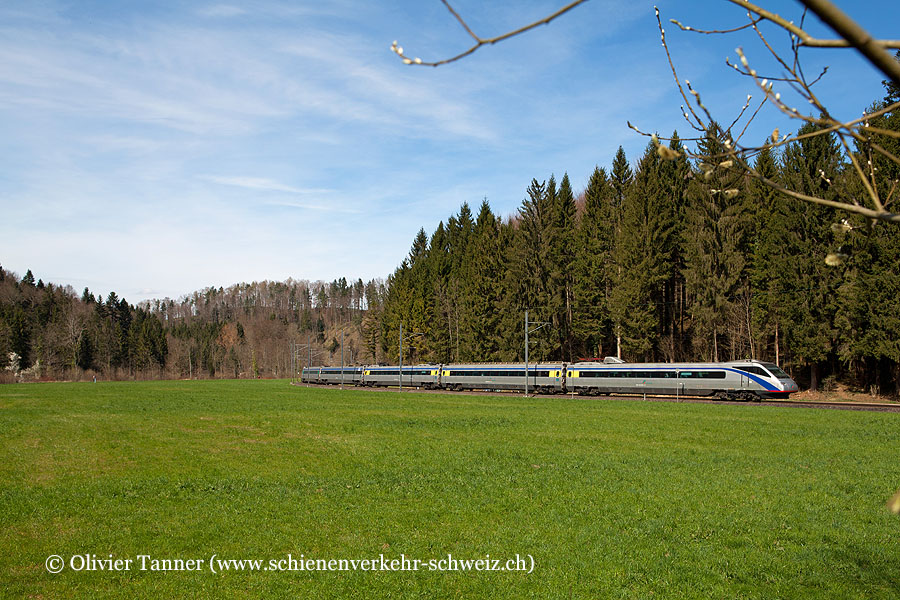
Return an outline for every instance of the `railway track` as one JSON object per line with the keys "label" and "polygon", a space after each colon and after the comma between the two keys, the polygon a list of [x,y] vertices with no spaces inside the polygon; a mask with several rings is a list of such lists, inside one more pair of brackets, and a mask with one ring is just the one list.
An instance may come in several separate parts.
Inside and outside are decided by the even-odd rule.
{"label": "railway track", "polygon": [[[618,401],[638,401],[659,402],[692,403],[763,407],[812,408],[821,409],[884,412],[900,412],[900,403],[853,402],[843,401],[811,401],[768,399],[756,402],[723,400],[702,397],[680,396],[609,395],[592,397]],[[434,394],[472,395],[475,396],[498,395],[521,396],[521,393],[512,391],[470,390],[460,392],[447,390],[427,390],[423,388],[406,387],[402,389],[407,392]],[[344,389],[390,392],[397,392],[397,387],[361,387],[345,384]],[[292,384],[298,386],[319,388],[340,389],[340,386],[297,383]],[[574,394],[565,394],[575,399],[586,399],[591,397]],[[529,397],[540,398],[542,395],[533,395]]]}
{"label": "railway track", "polygon": [[900,403],[851,402],[847,401],[812,401],[769,399],[754,402],[722,400],[699,397],[683,397],[679,398],[663,396],[643,398],[639,396],[610,396],[610,398],[620,400],[644,400],[649,401],[737,405],[767,407],[810,408],[840,410],[850,410],[884,412],[900,412]]}

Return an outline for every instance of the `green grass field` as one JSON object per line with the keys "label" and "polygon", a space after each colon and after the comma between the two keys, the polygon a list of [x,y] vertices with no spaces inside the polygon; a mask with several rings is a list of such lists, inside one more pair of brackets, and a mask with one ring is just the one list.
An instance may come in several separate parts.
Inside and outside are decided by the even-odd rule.
{"label": "green grass field", "polygon": [[[0,389],[0,593],[10,597],[57,598],[73,597],[556,598],[900,598],[900,519],[887,511],[884,504],[900,484],[900,415],[828,410],[573,399],[470,396],[298,388],[281,381],[178,382],[8,385]],[[211,555],[221,559],[335,559],[422,559],[419,572],[209,571]],[[534,572],[428,571],[426,561],[450,555],[459,559],[534,557]],[[129,571],[73,571],[72,555],[133,560]],[[198,559],[201,571],[140,570],[139,554],[156,559]],[[64,571],[51,575],[44,565],[51,554],[64,558]]]}

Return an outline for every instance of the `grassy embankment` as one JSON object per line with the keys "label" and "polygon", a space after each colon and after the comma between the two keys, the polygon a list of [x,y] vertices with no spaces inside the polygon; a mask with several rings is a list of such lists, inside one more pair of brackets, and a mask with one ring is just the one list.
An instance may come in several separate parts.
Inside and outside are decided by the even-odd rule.
{"label": "grassy embankment", "polygon": [[[886,512],[885,502],[900,484],[900,415],[844,411],[572,399],[378,393],[295,388],[280,380],[12,385],[0,387],[0,593],[13,597],[310,597],[709,598],[895,598],[900,596],[900,519]],[[460,559],[534,557],[534,572],[361,572],[209,572],[212,554],[224,559],[323,558],[364,558]],[[133,560],[130,572],[73,572],[69,563],[72,554]],[[201,559],[201,572],[140,572],[137,557]],[[47,573],[45,559],[58,554],[68,563],[60,574]]]}

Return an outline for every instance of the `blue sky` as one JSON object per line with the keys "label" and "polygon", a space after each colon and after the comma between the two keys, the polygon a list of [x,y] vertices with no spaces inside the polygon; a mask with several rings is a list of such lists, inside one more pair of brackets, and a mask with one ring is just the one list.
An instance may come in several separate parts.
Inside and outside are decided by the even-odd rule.
{"label": "blue sky", "polygon": [[[113,290],[130,301],[180,296],[207,286],[227,286],[240,281],[385,277],[403,260],[420,226],[429,232],[467,201],[475,210],[485,196],[502,217],[516,212],[530,181],[568,172],[577,192],[584,187],[594,165],[608,166],[619,144],[634,162],[647,142],[626,127],[626,119],[652,132],[689,134],[659,39],[652,1],[592,0],[547,26],[496,46],[486,47],[463,61],[436,69],[404,66],[390,50],[392,40],[423,60],[450,57],[471,42],[438,0],[394,1],[119,2],[11,0],[0,5],[0,261],[5,269],[104,294]],[[666,22],[667,35],[682,78],[690,79],[723,122],[736,114],[753,86],[723,64],[739,44],[763,73],[764,51],[754,37],[709,37],[680,32]],[[852,119],[882,94],[881,76],[850,51],[803,50],[808,73],[828,64],[831,70],[817,89],[836,115]],[[466,0],[453,3],[477,33],[490,37],[546,15],[563,3],[544,0],[484,3]],[[721,0],[658,1],[662,15],[698,27],[724,27],[747,22],[740,9]],[[895,1],[856,3],[837,3],[877,36],[896,38],[899,10]],[[760,141],[777,125],[785,132],[797,127],[766,109],[748,135]],[[799,20],[799,3],[778,0],[766,6]]]}

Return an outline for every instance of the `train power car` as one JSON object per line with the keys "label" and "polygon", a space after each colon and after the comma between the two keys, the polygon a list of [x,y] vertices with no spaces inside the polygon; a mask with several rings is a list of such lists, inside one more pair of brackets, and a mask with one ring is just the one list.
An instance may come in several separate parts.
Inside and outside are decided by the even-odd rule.
{"label": "train power car", "polygon": [[756,361],[737,361],[724,363],[624,363],[614,364],[592,363],[576,363],[568,365],[566,375],[566,391],[587,395],[612,394],[645,394],[687,396],[713,396],[723,399],[752,399],[786,397],[797,390],[797,386],[784,371],[773,364]]}

